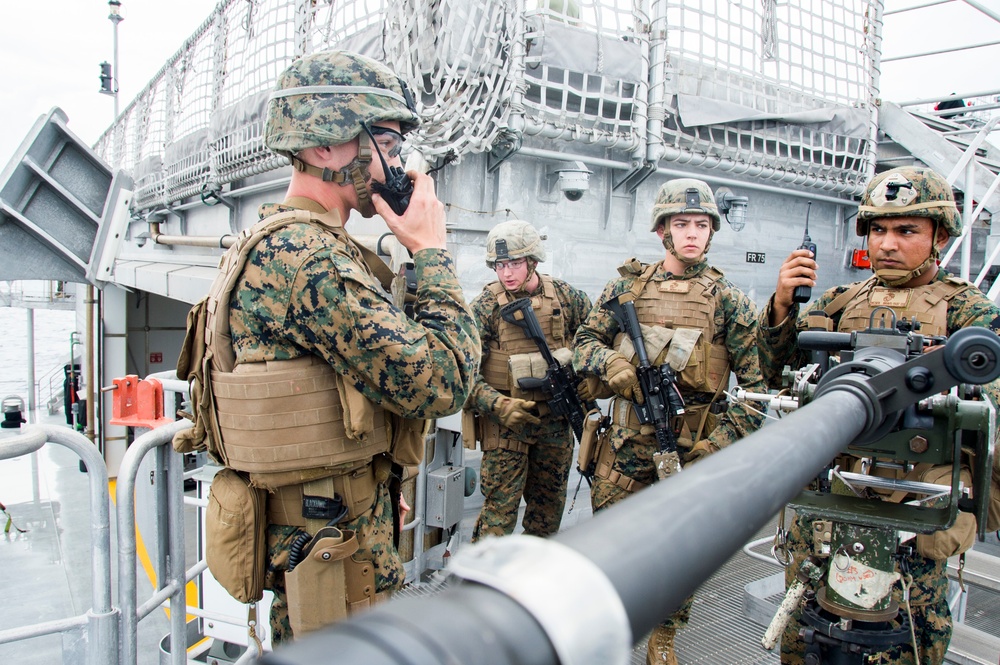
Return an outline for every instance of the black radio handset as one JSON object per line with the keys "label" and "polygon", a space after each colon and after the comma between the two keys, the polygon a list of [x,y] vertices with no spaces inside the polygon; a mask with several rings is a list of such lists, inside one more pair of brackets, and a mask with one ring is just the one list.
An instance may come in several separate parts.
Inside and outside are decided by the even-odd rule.
{"label": "black radio handset", "polygon": [[[812,201],[807,204],[807,211],[804,236],[802,245],[797,249],[806,249],[812,252],[814,260],[817,256],[817,245],[811,241],[808,230],[809,217]],[[810,301],[811,297],[811,287],[807,286],[795,286],[793,293],[793,302],[798,303],[806,303]]]}
{"label": "black radio handset", "polygon": [[413,183],[401,167],[394,166],[389,167],[371,131],[366,124],[361,124],[371,139],[374,150],[379,156],[385,178],[384,184],[373,180],[371,187],[374,192],[380,195],[397,215],[403,215],[408,206],[413,190]]}
{"label": "black radio handset", "polygon": [[380,195],[397,215],[403,215],[408,206],[413,190],[413,184],[402,168],[396,166],[388,167],[382,157],[383,168],[386,179],[384,184],[373,180],[372,190]]}

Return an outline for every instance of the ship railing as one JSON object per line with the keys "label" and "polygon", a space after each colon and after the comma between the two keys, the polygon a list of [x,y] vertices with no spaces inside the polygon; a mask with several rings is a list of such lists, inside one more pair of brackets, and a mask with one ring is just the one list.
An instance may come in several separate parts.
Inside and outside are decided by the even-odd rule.
{"label": "ship railing", "polygon": [[48,635],[69,633],[84,630],[87,636],[87,663],[119,664],[119,609],[113,605],[111,597],[112,579],[110,528],[110,496],[107,469],[99,451],[87,437],[66,428],[48,425],[27,425],[19,436],[6,438],[0,441],[0,459],[10,459],[33,453],[48,443],[61,445],[78,454],[88,471],[91,520],[91,608],[83,614],[0,631],[0,645]]}
{"label": "ship railing", "polygon": [[[980,128],[963,153],[961,158],[955,165],[947,177],[949,184],[954,184],[959,177],[964,174],[965,191],[962,215],[963,221],[962,234],[950,246],[942,258],[940,265],[945,268],[958,251],[961,250],[961,262],[959,276],[966,280],[970,279],[970,269],[972,246],[971,238],[974,224],[984,209],[987,203],[1000,187],[1000,174],[996,175],[984,194],[980,196],[975,190],[977,159],[977,152],[994,131],[999,129],[1000,115],[994,115]],[[983,263],[982,269],[973,281],[977,288],[982,283],[1000,252],[999,242]],[[995,302],[1000,292],[1000,280],[996,280],[986,295]]]}

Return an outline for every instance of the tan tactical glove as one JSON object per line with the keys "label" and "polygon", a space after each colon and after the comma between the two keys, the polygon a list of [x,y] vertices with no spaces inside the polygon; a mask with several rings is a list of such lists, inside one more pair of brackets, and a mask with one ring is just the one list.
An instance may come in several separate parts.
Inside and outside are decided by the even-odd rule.
{"label": "tan tactical glove", "polygon": [[595,376],[587,376],[581,381],[577,387],[577,393],[581,400],[588,402],[599,399],[604,399],[612,397],[614,393],[609,388],[601,379]]}
{"label": "tan tactical glove", "polygon": [[624,356],[616,355],[607,362],[605,370],[606,382],[613,392],[628,400],[643,404],[643,398],[635,368]]}
{"label": "tan tactical glove", "polygon": [[537,425],[542,422],[531,410],[537,406],[535,402],[516,398],[502,397],[493,405],[494,412],[501,424],[508,428],[517,428],[529,423]]}
{"label": "tan tactical glove", "polygon": [[683,461],[685,465],[691,464],[700,460],[720,450],[720,448],[706,439],[702,439],[694,444],[690,450],[683,455]]}

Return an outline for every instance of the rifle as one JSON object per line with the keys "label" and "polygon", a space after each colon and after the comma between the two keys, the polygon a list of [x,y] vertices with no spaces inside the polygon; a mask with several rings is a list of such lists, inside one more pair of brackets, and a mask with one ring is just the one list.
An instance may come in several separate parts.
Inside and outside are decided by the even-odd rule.
{"label": "rifle", "polygon": [[500,314],[504,320],[521,328],[529,339],[535,342],[547,366],[547,370],[544,378],[518,378],[518,386],[523,390],[542,390],[549,396],[548,405],[553,414],[567,419],[578,441],[581,440],[586,416],[589,411],[597,408],[596,402],[585,403],[577,393],[576,387],[579,381],[572,369],[561,365],[552,354],[533,309],[529,298],[520,298],[501,307]]}
{"label": "rifle", "polygon": [[677,437],[671,423],[674,418],[684,413],[684,402],[676,383],[676,375],[668,363],[657,366],[652,366],[646,349],[636,311],[631,296],[621,296],[602,304],[602,308],[611,313],[621,330],[629,336],[638,358],[637,375],[644,400],[642,404],[632,402],[640,424],[653,424],[660,453],[653,458],[661,479],[681,470],[677,450]]}

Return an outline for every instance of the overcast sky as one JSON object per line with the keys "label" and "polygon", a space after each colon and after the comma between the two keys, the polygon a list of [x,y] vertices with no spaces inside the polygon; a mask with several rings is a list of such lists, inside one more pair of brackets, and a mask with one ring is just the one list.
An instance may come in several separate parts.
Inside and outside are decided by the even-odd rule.
{"label": "overcast sky", "polygon": [[[113,29],[106,0],[52,0],[38,3],[0,0],[0,88],[4,92],[0,113],[0,166],[6,165],[37,118],[57,105],[68,114],[70,130],[92,145],[113,120],[113,99],[99,94],[99,62],[113,60]],[[124,19],[119,26],[120,105],[123,109],[206,18],[217,4],[215,0],[122,0]],[[952,55],[885,63],[882,72],[883,98],[899,101],[963,92],[1000,90],[1000,45]],[[948,46],[1000,40],[1000,24],[961,0],[946,4],[886,17],[883,57],[907,55]],[[925,0],[887,0],[888,9],[924,4]],[[976,0],[1000,15],[1000,0]],[[729,0],[733,2],[759,2],[755,0]]]}

